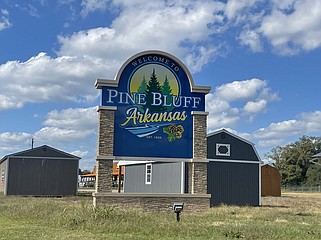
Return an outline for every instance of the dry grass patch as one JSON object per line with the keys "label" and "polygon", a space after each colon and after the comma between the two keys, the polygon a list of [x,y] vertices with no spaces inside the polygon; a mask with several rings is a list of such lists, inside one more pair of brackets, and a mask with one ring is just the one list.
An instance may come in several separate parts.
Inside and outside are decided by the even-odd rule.
{"label": "dry grass patch", "polygon": [[181,222],[176,222],[175,213],[144,212],[132,210],[120,211],[112,208],[92,209],[92,201],[91,197],[65,198],[29,198],[0,196],[0,239],[111,239],[235,239],[239,238],[248,239],[321,239],[321,193],[290,193],[286,192],[280,197],[263,197],[262,207],[238,206],[229,206],[223,205],[215,207],[201,214],[193,214],[181,213]]}

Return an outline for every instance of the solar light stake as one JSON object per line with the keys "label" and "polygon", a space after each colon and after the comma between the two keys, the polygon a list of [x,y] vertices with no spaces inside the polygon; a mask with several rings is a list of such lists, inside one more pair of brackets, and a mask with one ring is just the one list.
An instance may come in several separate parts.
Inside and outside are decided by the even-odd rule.
{"label": "solar light stake", "polygon": [[176,212],[176,219],[178,223],[180,220],[180,212]]}
{"label": "solar light stake", "polygon": [[176,219],[178,223],[180,220],[180,213],[183,209],[184,203],[182,202],[174,202],[172,206],[172,208],[176,214]]}

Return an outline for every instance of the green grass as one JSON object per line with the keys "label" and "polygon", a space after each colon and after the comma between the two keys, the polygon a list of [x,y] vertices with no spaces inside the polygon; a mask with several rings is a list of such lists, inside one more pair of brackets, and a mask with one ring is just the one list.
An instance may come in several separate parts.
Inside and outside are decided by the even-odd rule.
{"label": "green grass", "polygon": [[144,212],[132,210],[121,211],[114,209],[92,209],[92,197],[46,198],[18,197],[10,197],[0,196],[0,239],[33,239],[66,239],[70,240],[77,239],[236,239],[240,238],[247,239],[321,239],[321,193],[285,193],[280,197],[263,197],[263,207],[217,206],[201,214],[193,214],[181,213],[181,222],[176,222],[175,213]]}

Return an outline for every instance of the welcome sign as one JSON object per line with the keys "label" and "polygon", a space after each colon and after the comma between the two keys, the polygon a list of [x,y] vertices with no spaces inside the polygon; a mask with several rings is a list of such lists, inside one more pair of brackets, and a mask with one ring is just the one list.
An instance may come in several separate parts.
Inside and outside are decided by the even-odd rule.
{"label": "welcome sign", "polygon": [[115,80],[97,80],[96,86],[102,89],[102,106],[113,106],[118,108],[115,113],[114,128],[114,156],[125,157],[137,157],[182,158],[192,158],[193,152],[193,112],[205,111],[205,94],[209,92],[210,88],[206,87],[196,87],[190,74],[186,67],[176,58],[170,54],[158,51],[147,51],[135,55],[126,61],[119,71]]}

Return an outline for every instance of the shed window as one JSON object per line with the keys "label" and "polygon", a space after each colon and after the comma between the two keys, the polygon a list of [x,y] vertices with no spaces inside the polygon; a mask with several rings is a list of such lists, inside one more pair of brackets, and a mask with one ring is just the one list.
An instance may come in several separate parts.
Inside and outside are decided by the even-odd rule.
{"label": "shed window", "polygon": [[225,144],[217,143],[216,146],[216,155],[219,156],[230,156],[230,144]]}
{"label": "shed window", "polygon": [[152,164],[146,164],[146,171],[145,180],[145,184],[151,184],[152,180]]}

